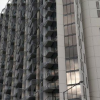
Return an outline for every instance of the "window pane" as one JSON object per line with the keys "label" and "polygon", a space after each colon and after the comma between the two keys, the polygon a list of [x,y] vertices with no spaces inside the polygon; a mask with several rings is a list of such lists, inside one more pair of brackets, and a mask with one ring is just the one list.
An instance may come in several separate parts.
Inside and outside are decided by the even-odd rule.
{"label": "window pane", "polygon": [[68,24],[67,23],[67,16],[64,16],[64,25]]}
{"label": "window pane", "polygon": [[65,37],[65,46],[68,46],[68,37]]}
{"label": "window pane", "polygon": [[70,47],[70,58],[73,58],[73,47]]}
{"label": "window pane", "polygon": [[74,47],[74,57],[77,57],[77,47]]}
{"label": "window pane", "polygon": [[67,14],[67,6],[64,6],[63,9],[64,9],[63,13],[66,14]]}
{"label": "window pane", "polygon": [[67,73],[67,84],[71,84],[71,77],[70,73]]}
{"label": "window pane", "polygon": [[71,13],[72,23],[75,23],[75,16],[76,15],[72,14]]}
{"label": "window pane", "polygon": [[76,35],[73,35],[73,45],[77,45],[76,40]]}
{"label": "window pane", "polygon": [[71,82],[72,80],[71,84],[75,84],[75,72],[71,72]]}
{"label": "window pane", "polygon": [[69,5],[67,5],[67,13],[68,15],[71,11],[71,6]]}
{"label": "window pane", "polygon": [[72,46],[72,36],[69,36],[69,46]]}
{"label": "window pane", "polygon": [[80,81],[79,75],[79,71],[77,71],[76,73],[75,71],[76,79],[76,83],[79,83]]}
{"label": "window pane", "polygon": [[74,4],[71,4],[71,13],[74,12]]}
{"label": "window pane", "polygon": [[66,48],[65,55],[66,53],[66,58],[69,58],[69,48]]}
{"label": "window pane", "polygon": [[66,70],[69,71],[70,71],[70,64],[69,60],[66,60]]}
{"label": "window pane", "polygon": [[67,15],[68,17],[68,24],[71,24],[71,15]]}
{"label": "window pane", "polygon": [[74,60],[72,60],[74,59],[70,60],[70,66],[71,68],[69,69],[74,70],[74,65],[75,67]]}
{"label": "window pane", "polygon": [[72,24],[72,34],[76,34],[75,24]]}
{"label": "window pane", "polygon": [[75,70],[79,69],[78,66],[78,59],[75,59]]}
{"label": "window pane", "polygon": [[71,25],[67,26],[68,28],[68,34],[72,34]]}
{"label": "window pane", "polygon": [[64,26],[65,35],[69,35],[68,34],[67,26]]}

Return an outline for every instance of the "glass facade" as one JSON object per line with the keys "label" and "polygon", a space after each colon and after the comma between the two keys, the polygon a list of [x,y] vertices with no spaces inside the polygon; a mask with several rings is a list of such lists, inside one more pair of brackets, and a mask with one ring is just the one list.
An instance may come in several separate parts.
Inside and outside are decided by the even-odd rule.
{"label": "glass facade", "polygon": [[[67,84],[67,88],[68,90],[69,88],[68,94],[68,99],[76,98],[80,98],[81,92],[80,85],[76,85],[75,87],[72,86],[80,82],[79,72],[78,59],[77,48],[76,33],[75,20],[74,5],[74,0],[63,0],[63,7],[64,13],[63,11],[64,17],[64,31],[65,35],[64,33],[65,39],[65,50],[66,64],[66,68]],[[70,88],[73,87],[72,89],[69,89]]]}

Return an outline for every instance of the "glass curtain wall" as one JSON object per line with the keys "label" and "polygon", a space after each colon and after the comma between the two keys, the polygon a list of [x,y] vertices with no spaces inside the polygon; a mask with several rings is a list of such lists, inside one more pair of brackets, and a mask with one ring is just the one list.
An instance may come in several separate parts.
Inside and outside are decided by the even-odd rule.
{"label": "glass curtain wall", "polygon": [[[80,85],[76,85],[75,87],[72,86],[80,82],[79,72],[78,59],[77,48],[76,33],[75,20],[74,5],[74,0],[63,0],[63,9],[64,13],[63,11],[64,17],[64,28],[65,44],[65,51],[66,63],[66,67],[67,83],[67,88],[68,90],[69,88],[68,92],[67,91],[68,99],[80,98],[81,100],[80,96],[81,94]],[[72,89],[69,89],[70,88],[73,87]]]}

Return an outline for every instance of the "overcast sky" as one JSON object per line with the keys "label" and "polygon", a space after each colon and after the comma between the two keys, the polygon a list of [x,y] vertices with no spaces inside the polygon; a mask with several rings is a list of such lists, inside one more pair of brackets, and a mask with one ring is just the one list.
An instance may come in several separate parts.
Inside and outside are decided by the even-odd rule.
{"label": "overcast sky", "polygon": [[0,14],[3,8],[5,8],[6,4],[8,1],[9,0],[0,0]]}

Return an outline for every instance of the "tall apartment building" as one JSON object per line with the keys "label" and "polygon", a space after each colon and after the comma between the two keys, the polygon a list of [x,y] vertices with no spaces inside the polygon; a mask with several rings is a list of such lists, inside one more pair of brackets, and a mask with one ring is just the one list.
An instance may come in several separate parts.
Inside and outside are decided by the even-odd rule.
{"label": "tall apartment building", "polygon": [[100,0],[9,0],[6,7],[2,10],[0,18],[0,100],[100,100],[100,50]]}

